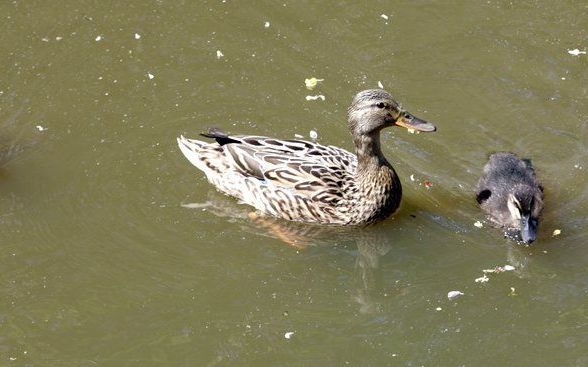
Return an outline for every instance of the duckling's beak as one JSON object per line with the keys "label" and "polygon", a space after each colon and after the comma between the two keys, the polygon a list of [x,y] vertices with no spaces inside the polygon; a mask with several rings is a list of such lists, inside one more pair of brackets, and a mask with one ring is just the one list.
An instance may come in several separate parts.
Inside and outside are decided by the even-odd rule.
{"label": "duckling's beak", "polygon": [[528,215],[521,216],[520,225],[521,238],[524,243],[529,244],[536,240],[537,226],[537,220],[533,219]]}
{"label": "duckling's beak", "polygon": [[404,113],[395,121],[395,125],[403,127],[409,129],[425,132],[432,132],[436,131],[436,126],[433,124],[424,120],[418,118],[408,113]]}

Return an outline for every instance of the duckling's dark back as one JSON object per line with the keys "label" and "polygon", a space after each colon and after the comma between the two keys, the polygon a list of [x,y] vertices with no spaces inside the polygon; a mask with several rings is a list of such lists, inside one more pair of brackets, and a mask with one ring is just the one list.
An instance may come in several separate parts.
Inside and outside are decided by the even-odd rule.
{"label": "duckling's dark back", "polygon": [[[543,208],[543,189],[537,179],[531,163],[528,159],[521,159],[512,153],[500,152],[491,155],[483,170],[483,173],[477,185],[476,198],[482,209],[492,216],[497,223],[508,228],[519,228],[521,218],[526,217],[530,222],[531,227],[536,230],[536,224]],[[514,205],[520,213],[512,213]],[[511,200],[511,206],[509,209],[509,200]]]}

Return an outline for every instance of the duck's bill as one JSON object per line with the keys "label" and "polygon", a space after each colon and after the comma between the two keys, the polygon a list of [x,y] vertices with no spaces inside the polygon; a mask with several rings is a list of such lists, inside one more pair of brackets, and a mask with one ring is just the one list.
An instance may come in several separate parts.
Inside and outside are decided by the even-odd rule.
{"label": "duck's bill", "polygon": [[395,123],[397,125],[405,128],[423,132],[432,132],[436,131],[436,126],[433,124],[409,114],[399,117]]}
{"label": "duck's bill", "polygon": [[520,224],[520,229],[521,239],[523,243],[529,244],[535,241],[537,233],[537,227],[538,223],[536,219],[531,218],[528,216],[522,216]]}

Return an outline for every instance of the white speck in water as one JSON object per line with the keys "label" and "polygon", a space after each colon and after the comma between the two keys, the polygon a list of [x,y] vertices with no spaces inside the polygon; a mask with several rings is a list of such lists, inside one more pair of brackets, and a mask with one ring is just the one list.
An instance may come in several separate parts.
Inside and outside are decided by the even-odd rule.
{"label": "white speck in water", "polygon": [[294,134],[295,138],[300,139],[304,138],[303,135],[298,134]]}
{"label": "white speck in water", "polygon": [[415,177],[414,174],[411,174],[410,176],[410,180],[414,182],[415,181]]}
{"label": "white speck in water", "polygon": [[224,55],[222,52],[223,51],[218,50],[217,49],[216,54],[217,59],[220,59],[225,56]]}
{"label": "white speck in water", "polygon": [[504,265],[503,268],[504,271],[511,271],[515,270],[515,267],[511,265]]}
{"label": "white speck in water", "polygon": [[45,37],[40,40],[44,42],[49,42],[49,38]]}
{"label": "white speck in water", "polygon": [[320,82],[324,81],[324,79],[319,79],[315,77],[310,77],[312,78],[305,79],[305,85],[307,89],[312,90],[316,87],[319,83]]}
{"label": "white speck in water", "polygon": [[155,76],[152,74],[148,72],[147,75],[150,80],[154,78]]}
{"label": "white speck in water", "polygon": [[36,126],[37,130],[43,132],[41,131],[45,131],[48,129],[40,125],[38,125]]}
{"label": "white speck in water", "polygon": [[319,99],[323,101],[326,99],[324,95],[308,95],[304,98],[308,101],[315,100],[319,100]]}
{"label": "white speck in water", "polygon": [[460,291],[451,291],[449,292],[448,292],[447,296],[449,300],[452,300],[460,296],[464,295],[464,293]]}
{"label": "white speck in water", "polygon": [[561,230],[559,229],[555,229],[553,232],[553,236],[557,236],[561,234]]}
{"label": "white speck in water", "polygon": [[55,39],[57,41],[59,41],[63,39],[64,38],[60,36],[56,36]]}
{"label": "white speck in water", "polygon": [[316,140],[318,138],[318,134],[315,130],[311,130],[309,133],[310,138],[314,140]]}
{"label": "white speck in water", "polygon": [[575,164],[574,167],[576,169],[581,169],[579,170],[584,169],[582,168],[584,167],[579,164]]}
{"label": "white speck in water", "polygon": [[443,309],[441,307],[437,307],[436,310],[436,311],[440,311]]}
{"label": "white speck in water", "polygon": [[289,339],[294,335],[294,332],[290,331],[288,333],[287,331],[284,335],[284,338]]}
{"label": "white speck in water", "polygon": [[95,39],[96,43],[97,42],[102,40],[102,36],[100,35],[98,35]]}
{"label": "white speck in water", "polygon": [[586,54],[587,53],[586,51],[582,51],[576,48],[577,49],[569,50],[567,51],[569,55],[570,54],[576,56],[578,56],[582,54]]}
{"label": "white speck in water", "polygon": [[489,278],[484,274],[483,276],[475,279],[475,282],[478,283],[485,283],[489,281]]}
{"label": "white speck in water", "polygon": [[379,16],[385,20],[388,20],[389,18],[389,16],[385,14],[382,14]]}
{"label": "white speck in water", "polygon": [[271,27],[270,26],[270,22],[269,21],[265,21],[264,23],[264,27],[267,28]]}
{"label": "white speck in water", "polygon": [[561,77],[561,80],[566,80],[566,77]]}
{"label": "white speck in water", "polygon": [[483,225],[480,221],[476,221],[474,224],[474,226],[478,228],[482,228],[483,226]]}
{"label": "white speck in water", "polygon": [[377,81],[379,82],[377,84],[380,89],[384,89],[384,87],[381,81]]}
{"label": "white speck in water", "polygon": [[137,33],[134,33],[134,37],[137,41],[138,40],[141,38],[141,35]]}

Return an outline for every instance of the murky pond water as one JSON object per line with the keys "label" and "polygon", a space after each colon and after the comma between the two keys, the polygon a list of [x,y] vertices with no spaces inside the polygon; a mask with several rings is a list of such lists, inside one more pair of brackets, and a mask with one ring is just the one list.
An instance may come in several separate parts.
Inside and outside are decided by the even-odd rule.
{"label": "murky pond water", "polygon": [[[351,2],[125,2],[6,1],[0,4],[0,267],[0,366],[111,366],[324,365],[381,366],[588,365],[587,250],[588,198],[588,56],[567,51],[588,48],[588,7],[584,1],[550,2]],[[347,105],[358,90],[376,87],[379,80],[410,111],[437,124],[438,133],[413,135],[391,128],[383,136],[384,152],[402,177],[404,196],[400,212],[380,224],[363,229],[338,229],[248,219],[247,208],[216,192],[176,148],[176,135],[194,136],[212,125],[233,132],[290,138],[317,130],[320,142],[352,149],[345,122]],[[532,158],[546,189],[546,208],[536,244],[528,248],[509,241],[489,225],[473,200],[473,190],[489,152],[507,150]],[[474,282],[489,268],[511,265],[514,271],[488,274],[487,283]],[[314,92],[304,89],[304,79],[314,76],[325,79]],[[326,100],[306,101],[307,94],[324,94]],[[448,301],[448,291],[463,291],[462,297]]]}

